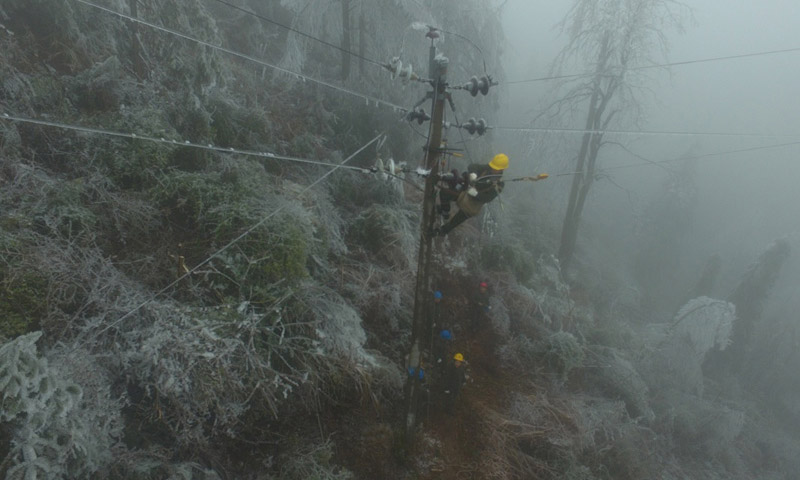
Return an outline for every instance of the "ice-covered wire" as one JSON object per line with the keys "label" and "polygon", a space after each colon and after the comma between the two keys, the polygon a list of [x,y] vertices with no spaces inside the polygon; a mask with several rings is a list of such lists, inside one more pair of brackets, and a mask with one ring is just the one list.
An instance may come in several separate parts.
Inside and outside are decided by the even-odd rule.
{"label": "ice-covered wire", "polygon": [[[612,167],[600,168],[597,173],[599,175],[611,171],[632,168],[647,166],[658,166],[667,163],[706,158],[708,157],[728,155],[736,153],[740,153],[800,145],[800,141],[796,142],[792,142],[739,149],[689,156],[684,156],[657,161],[646,161]],[[585,174],[588,172],[576,171],[565,172],[550,174],[549,177],[571,176],[581,174]],[[478,178],[478,180],[485,178],[502,177],[502,174],[490,174]],[[529,179],[530,177],[511,178],[510,181]]]}
{"label": "ice-covered wire", "polygon": [[702,154],[690,156],[685,156],[669,159],[657,161],[643,162],[617,166],[608,167],[602,169],[602,172],[631,168],[675,162],[698,159],[709,157],[718,156],[762,150],[778,148],[792,146],[796,146],[800,145],[800,141],[792,142],[777,144],[754,147]]}
{"label": "ice-covered wire", "polygon": [[796,138],[800,137],[800,133],[790,134],[770,134],[748,133],[720,132],[703,132],[681,131],[648,131],[626,130],[595,130],[564,128],[551,128],[494,126],[492,129],[522,132],[562,133],[569,134],[601,134],[605,135],[609,134],[628,135],[659,136],[705,136],[728,137],[769,138]]}
{"label": "ice-covered wire", "polygon": [[52,121],[22,117],[5,113],[0,114],[0,120],[4,120],[45,126],[70,130],[93,134],[104,135],[165,144],[173,146],[181,146],[202,149],[216,152],[249,156],[254,156],[269,159],[331,167],[335,169],[340,168],[360,171],[366,173],[371,171],[368,169],[354,166],[337,164],[296,157],[287,156],[266,152],[221,147],[210,144],[201,144],[188,141],[175,140],[132,133],[127,133],[69,124]]}
{"label": "ice-covered wire", "polygon": [[[783,49],[725,56],[674,62],[634,67],[627,67],[628,71],[667,67],[720,61],[735,59],[796,52],[800,51],[800,47]],[[498,83],[498,85],[504,85],[528,83],[560,79],[584,77],[591,77],[597,75],[594,73],[579,73],[533,78],[524,80],[508,81]]]}
{"label": "ice-covered wire", "polygon": [[458,33],[452,32],[437,28],[437,29],[446,34],[453,35],[464,40],[476,49],[477,49],[481,56],[483,66],[484,70],[484,73],[488,75],[486,64],[485,56],[482,50],[471,40],[467,37]]}

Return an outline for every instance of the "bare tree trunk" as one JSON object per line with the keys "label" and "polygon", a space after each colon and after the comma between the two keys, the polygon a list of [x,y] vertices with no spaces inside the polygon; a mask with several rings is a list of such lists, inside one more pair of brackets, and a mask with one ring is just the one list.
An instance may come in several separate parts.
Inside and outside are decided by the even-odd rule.
{"label": "bare tree trunk", "polygon": [[562,228],[561,238],[558,256],[562,266],[567,266],[572,259],[574,253],[580,219],[587,195],[593,182],[596,162],[601,144],[602,136],[601,130],[607,126],[609,118],[603,121],[603,115],[608,104],[615,92],[616,83],[613,79],[609,81],[607,91],[603,92],[603,80],[601,75],[605,68],[609,58],[609,36],[606,35],[599,55],[597,69],[585,125],[585,130],[577,160],[566,213]]}
{"label": "bare tree trunk", "polygon": [[[147,76],[147,70],[142,53],[141,42],[139,36],[138,22],[130,22],[131,46],[131,60],[133,69],[136,76],[140,81]],[[138,17],[138,0],[128,0],[131,17],[136,18]]]}
{"label": "bare tree trunk", "polygon": [[[563,224],[558,258],[565,267],[570,261],[573,254],[577,236],[578,226],[582,205],[579,206],[579,195],[586,182],[591,182],[591,179],[587,179],[584,171],[589,151],[589,146],[595,134],[586,132],[583,136],[581,147],[577,160],[566,213]],[[595,123],[596,108],[599,95],[599,86],[596,86],[592,94],[586,125],[586,130],[592,130]]]}
{"label": "bare tree trunk", "polygon": [[[365,72],[365,64],[364,59],[366,55],[366,18],[362,8],[360,8],[359,27],[359,54],[361,58],[359,60],[359,73],[363,76]],[[362,0],[362,3],[366,0]]]}
{"label": "bare tree trunk", "polygon": [[341,0],[342,4],[342,53],[342,68],[341,72],[343,81],[349,79],[351,65],[350,64],[350,56],[349,52],[351,47],[351,41],[350,8],[351,0]]}

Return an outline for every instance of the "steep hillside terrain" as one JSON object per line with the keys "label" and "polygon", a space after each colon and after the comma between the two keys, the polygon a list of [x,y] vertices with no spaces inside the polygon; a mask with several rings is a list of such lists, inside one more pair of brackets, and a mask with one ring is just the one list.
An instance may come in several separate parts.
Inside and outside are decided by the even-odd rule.
{"label": "steep hillside terrain", "polygon": [[[427,47],[412,21],[429,21],[479,40],[486,58],[457,42],[443,44],[463,71],[482,71],[484,59],[496,62],[502,47],[496,14],[475,1],[416,2],[380,0],[352,10],[352,25],[320,2],[243,2],[246,12],[219,1],[6,0],[0,4],[0,471],[5,478],[238,479],[580,479],[787,478],[800,469],[797,439],[724,383],[703,379],[703,356],[718,346],[699,331],[655,321],[624,288],[618,272],[586,262],[566,281],[553,252],[552,225],[533,225],[496,205],[436,243],[431,291],[443,292],[442,322],[455,332],[451,350],[465,355],[470,378],[451,409],[442,398],[441,366],[429,358],[421,421],[409,445],[402,438],[406,354],[409,346],[419,225],[419,177],[388,181],[369,172],[378,155],[417,166],[426,136],[398,119],[425,91],[391,83],[379,65],[342,62],[342,52],[296,33],[305,30],[338,46],[346,36],[363,61],[388,58],[413,45],[426,63]],[[452,162],[483,161],[494,148],[487,142],[470,144],[469,158]],[[488,281],[491,309],[485,313],[475,306],[477,285]],[[731,326],[725,308],[709,312],[702,325]]]}

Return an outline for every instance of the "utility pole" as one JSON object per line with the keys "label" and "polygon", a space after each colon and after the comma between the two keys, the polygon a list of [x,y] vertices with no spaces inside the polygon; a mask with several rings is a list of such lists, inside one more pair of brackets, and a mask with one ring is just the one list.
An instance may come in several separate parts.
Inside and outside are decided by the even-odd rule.
{"label": "utility pole", "polygon": [[[460,89],[469,92],[473,97],[480,93],[487,94],[491,86],[496,84],[487,74],[479,79],[474,76],[464,85],[452,86],[447,84],[448,59],[437,52],[435,43],[440,34],[438,29],[430,26],[426,36],[431,39],[429,54],[429,74],[427,79],[423,79],[413,72],[411,65],[404,65],[398,56],[383,66],[406,83],[413,80],[430,84],[433,89],[406,114],[407,121],[416,121],[420,124],[427,120],[431,120],[429,137],[425,150],[423,169],[428,172],[425,182],[419,246],[410,349],[407,355],[406,367],[409,373],[405,389],[404,436],[406,451],[412,446],[414,430],[417,423],[417,412],[421,390],[419,374],[424,348],[429,346],[425,342],[430,340],[432,332],[432,320],[428,311],[432,297],[430,286],[431,263],[433,238],[431,234],[435,219],[436,184],[439,177],[439,158],[448,151],[442,146],[443,128],[450,127],[465,129],[471,134],[483,135],[489,127],[483,119],[478,120],[471,118],[462,125],[444,123],[445,100],[455,112],[455,107],[449,89]],[[422,109],[418,109],[427,99],[431,100],[431,116]]]}
{"label": "utility pole", "polygon": [[[426,307],[430,299],[429,279],[432,248],[432,237],[430,233],[434,223],[435,187],[438,171],[438,159],[441,154],[441,146],[444,110],[446,95],[446,78],[449,59],[436,53],[435,39],[439,36],[436,31],[432,30],[426,35],[432,39],[429,54],[429,76],[433,90],[430,94],[432,101],[432,112],[430,134],[425,150],[424,168],[430,171],[425,182],[416,282],[411,342],[407,368],[419,373],[423,340],[430,337],[431,323]],[[413,436],[421,386],[416,375],[408,375],[406,390],[405,432],[406,446],[410,446]]]}

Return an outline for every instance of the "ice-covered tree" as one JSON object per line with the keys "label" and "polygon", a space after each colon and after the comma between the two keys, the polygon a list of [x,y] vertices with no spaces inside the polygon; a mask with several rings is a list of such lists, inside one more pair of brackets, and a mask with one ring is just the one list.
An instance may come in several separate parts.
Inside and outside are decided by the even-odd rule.
{"label": "ice-covered tree", "polygon": [[788,258],[791,250],[789,243],[782,239],[774,242],[750,265],[740,282],[729,296],[727,300],[736,305],[739,319],[734,326],[731,338],[731,347],[725,351],[710,357],[708,366],[715,371],[726,370],[740,371],[752,353],[752,339],[754,330],[761,319],[761,314],[774,285],[778,278],[781,268]]}
{"label": "ice-covered tree", "polygon": [[686,162],[680,171],[670,171],[662,185],[661,191],[647,206],[642,213],[637,226],[637,248],[634,257],[634,275],[643,292],[642,306],[660,308],[673,312],[686,292],[676,287],[682,283],[678,281],[678,275],[684,255],[685,239],[691,230],[694,217],[693,213],[697,202],[697,187],[694,181],[695,174],[692,162]]}
{"label": "ice-covered tree", "polygon": [[566,265],[573,256],[582,212],[590,189],[596,177],[599,152],[606,143],[605,132],[613,126],[637,121],[641,116],[641,97],[646,91],[647,71],[637,68],[650,65],[665,57],[668,49],[667,31],[674,29],[681,31],[688,13],[685,6],[673,0],[576,0],[560,24],[561,30],[567,37],[567,43],[556,60],[556,73],[575,68],[591,72],[559,87],[556,93],[559,99],[548,107],[541,116],[567,123],[578,120],[571,115],[588,107],[582,125],[588,131],[583,135],[575,160],[574,175],[563,225],[558,258]]}
{"label": "ice-covered tree", "polygon": [[674,320],[672,336],[687,340],[692,345],[692,349],[697,359],[702,361],[706,354],[713,349],[723,350],[730,344],[730,337],[736,315],[736,308],[732,303],[707,297],[698,297],[690,301],[680,309]]}

